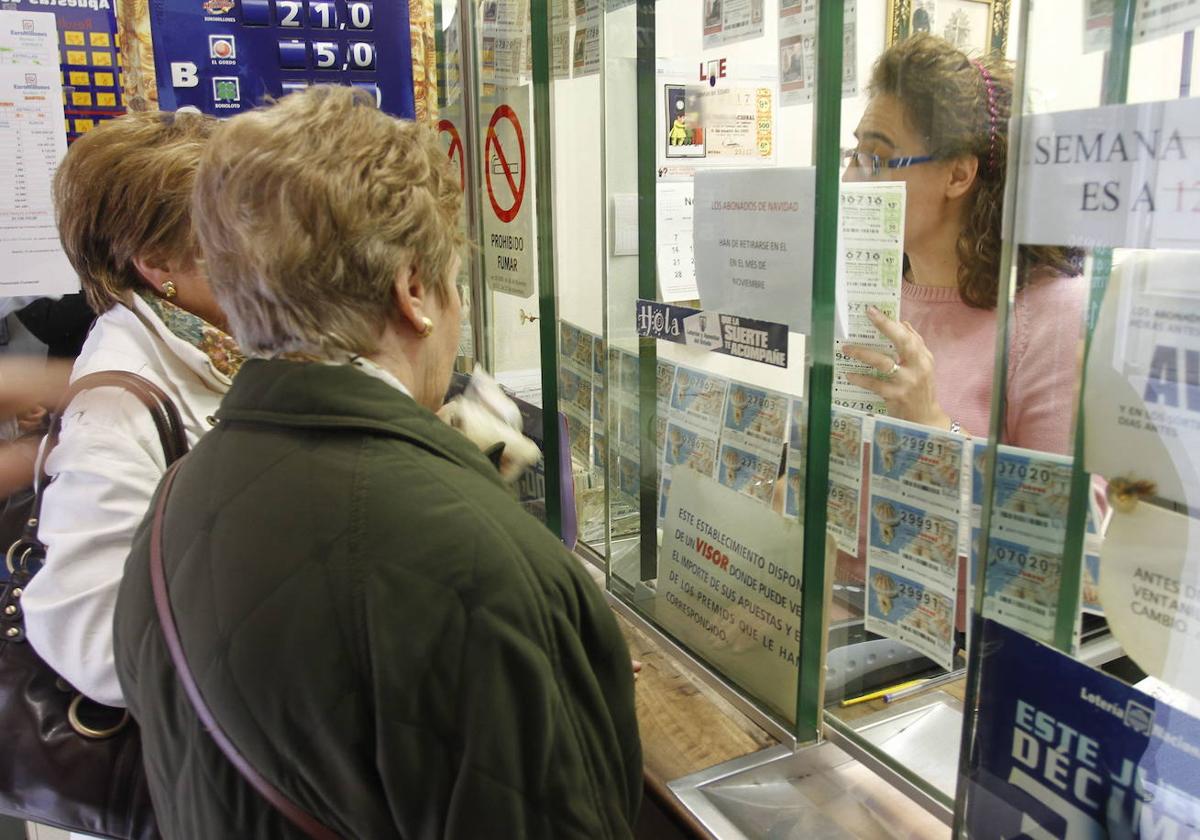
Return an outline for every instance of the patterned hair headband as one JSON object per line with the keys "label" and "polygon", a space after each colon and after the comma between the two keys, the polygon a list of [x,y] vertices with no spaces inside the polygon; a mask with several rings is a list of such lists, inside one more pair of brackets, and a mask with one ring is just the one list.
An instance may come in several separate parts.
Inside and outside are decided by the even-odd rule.
{"label": "patterned hair headband", "polygon": [[979,71],[985,83],[988,101],[989,125],[989,169],[994,172],[997,168],[996,155],[999,115],[994,78],[982,63],[977,60],[971,61]]}

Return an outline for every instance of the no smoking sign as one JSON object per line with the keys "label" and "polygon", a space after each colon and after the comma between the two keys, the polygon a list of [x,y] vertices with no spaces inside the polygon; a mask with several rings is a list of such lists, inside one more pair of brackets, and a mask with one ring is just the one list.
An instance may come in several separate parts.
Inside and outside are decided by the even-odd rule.
{"label": "no smoking sign", "polygon": [[503,89],[505,94],[488,119],[482,138],[484,177],[488,206],[484,213],[484,272],[488,287],[494,291],[523,298],[529,297],[534,291],[534,250],[531,206],[533,200],[527,196],[533,182],[529,174],[530,152],[529,87]]}
{"label": "no smoking sign", "polygon": [[527,158],[523,128],[513,108],[505,103],[496,108],[488,125],[485,144],[486,176],[487,191],[490,204],[498,219],[504,222],[512,222],[520,212],[527,184]]}

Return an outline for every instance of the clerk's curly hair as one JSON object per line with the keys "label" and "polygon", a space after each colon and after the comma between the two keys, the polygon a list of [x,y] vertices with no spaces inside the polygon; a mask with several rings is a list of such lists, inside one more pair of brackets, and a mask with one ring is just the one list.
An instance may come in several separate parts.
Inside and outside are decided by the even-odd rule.
{"label": "clerk's curly hair", "polygon": [[[959,264],[958,285],[961,299],[972,308],[990,309],[996,306],[999,281],[1002,212],[1008,141],[1008,122],[1012,106],[1013,72],[1010,64],[995,52],[974,61],[944,39],[921,32],[893,45],[880,56],[873,68],[869,88],[871,96],[886,94],[896,97],[904,107],[912,127],[925,139],[929,154],[939,161],[970,154],[979,160],[975,186],[957,244]],[[1018,258],[1018,289],[1023,286],[1034,268],[1049,268],[1061,274],[1080,274],[1084,254],[1077,248],[1034,246],[1021,248]]]}

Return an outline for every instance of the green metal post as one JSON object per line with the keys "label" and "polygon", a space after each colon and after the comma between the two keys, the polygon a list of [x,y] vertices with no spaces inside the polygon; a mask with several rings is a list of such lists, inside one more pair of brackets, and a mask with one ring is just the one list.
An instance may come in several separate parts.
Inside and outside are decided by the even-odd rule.
{"label": "green metal post", "polygon": [[558,314],[554,264],[553,186],[552,168],[550,84],[550,13],[547,0],[531,0],[530,11],[532,46],[535,197],[542,389],[546,516],[548,527],[556,534],[562,534],[560,432],[558,417]]}
{"label": "green metal post", "polygon": [[[637,132],[639,215],[639,298],[656,299],[656,151],[655,147],[656,37],[655,0],[638,0],[636,13],[637,39],[637,71],[636,94],[638,119]],[[639,340],[639,371],[640,553],[639,580],[646,581],[657,577],[658,458],[655,426],[657,407],[656,369],[657,355],[655,339],[643,338]]]}
{"label": "green metal post", "polygon": [[814,111],[816,180],[813,276],[812,327],[808,349],[813,363],[807,396],[809,409],[806,472],[801,651],[796,724],[797,740],[813,740],[819,735],[823,711],[822,680],[825,638],[826,538],[826,508],[828,493],[828,449],[831,427],[831,408],[839,194],[844,10],[841,0],[823,0],[819,3],[816,106]]}

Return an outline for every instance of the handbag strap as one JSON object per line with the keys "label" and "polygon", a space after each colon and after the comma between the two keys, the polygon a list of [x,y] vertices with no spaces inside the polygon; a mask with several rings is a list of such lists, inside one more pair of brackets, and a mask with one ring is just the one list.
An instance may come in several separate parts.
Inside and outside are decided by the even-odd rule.
{"label": "handbag strap", "polygon": [[56,410],[49,430],[39,449],[35,472],[36,492],[24,536],[27,541],[37,541],[36,533],[45,488],[48,483],[44,470],[44,460],[58,443],[64,415],[71,402],[82,392],[99,387],[117,387],[131,394],[140,401],[150,414],[168,467],[188,452],[188,445],[184,428],[177,408],[168,395],[158,386],[146,378],[128,371],[111,370],[88,374],[73,382]]}
{"label": "handbag strap", "polygon": [[[30,552],[44,552],[44,547],[38,537],[38,529],[45,490],[49,483],[45,470],[45,460],[58,443],[65,413],[71,402],[82,392],[98,387],[115,387],[130,393],[140,401],[150,414],[168,467],[188,452],[188,445],[184,428],[177,408],[170,398],[161,388],[142,376],[127,371],[111,370],[86,375],[73,382],[55,410],[49,430],[39,445],[34,472],[34,498],[19,538],[8,550],[6,559],[10,572],[15,572],[17,566],[24,567]],[[33,570],[25,569],[32,576]]]}
{"label": "handbag strap", "polygon": [[163,523],[167,500],[179,467],[176,463],[167,473],[163,481],[155,507],[151,533],[150,558],[151,581],[155,605],[168,650],[180,681],[192,707],[204,728],[227,759],[250,785],[278,811],[298,828],[314,840],[339,840],[339,836],[289,798],[255,769],[233,743],[217,721],[203,698],[186,658],[175,621],[169,596],[163,558]]}

